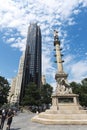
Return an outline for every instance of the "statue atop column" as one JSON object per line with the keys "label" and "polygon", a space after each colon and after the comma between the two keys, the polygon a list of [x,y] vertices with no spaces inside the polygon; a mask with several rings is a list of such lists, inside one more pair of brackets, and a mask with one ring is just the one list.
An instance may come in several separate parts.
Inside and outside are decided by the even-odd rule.
{"label": "statue atop column", "polygon": [[64,72],[63,67],[63,63],[64,61],[62,59],[63,54],[61,54],[60,42],[58,36],[58,31],[54,30],[54,44],[56,53],[55,57],[56,55],[56,61],[58,68],[57,72],[55,76],[55,78],[57,82],[56,94],[71,94],[72,93],[72,89],[71,89],[69,84],[67,80],[68,75]]}
{"label": "statue atop column", "polygon": [[57,41],[58,39],[58,31],[54,30],[54,41]]}

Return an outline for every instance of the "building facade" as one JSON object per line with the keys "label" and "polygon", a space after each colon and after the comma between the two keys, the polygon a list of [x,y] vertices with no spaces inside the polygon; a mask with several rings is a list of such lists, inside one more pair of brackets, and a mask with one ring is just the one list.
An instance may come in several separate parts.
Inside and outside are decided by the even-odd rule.
{"label": "building facade", "polygon": [[20,92],[21,90],[21,86],[23,74],[24,62],[25,56],[25,52],[23,52],[22,56],[21,56],[19,64],[18,73],[16,77],[12,79],[11,87],[10,90],[8,98],[8,102],[11,103],[19,103]]}
{"label": "building facade", "polygon": [[[28,29],[27,40],[25,52],[23,54],[20,60],[18,72],[17,77],[15,83],[15,90],[13,96],[12,100],[13,99],[15,99],[10,101],[16,103],[21,103],[22,100],[25,94],[25,88],[30,82],[34,82],[37,85],[38,89],[41,85],[41,43],[42,45],[41,40],[41,32],[40,27],[36,24],[30,24],[29,28]],[[10,95],[12,95],[11,93],[10,91]],[[9,98],[10,100],[10,97]]]}
{"label": "building facade", "polygon": [[8,99],[8,103],[13,103],[14,101],[14,95],[15,91],[16,81],[17,77],[14,77],[12,80],[9,93]]}
{"label": "building facade", "polygon": [[24,67],[23,74],[21,89],[20,98],[20,102],[24,96],[25,89],[26,85],[30,83],[30,82],[34,82],[39,88],[41,85],[41,32],[40,27],[36,24],[30,24],[29,28],[28,29],[27,41],[25,53]]}
{"label": "building facade", "polygon": [[45,75],[42,75],[42,85],[46,85],[46,79]]}

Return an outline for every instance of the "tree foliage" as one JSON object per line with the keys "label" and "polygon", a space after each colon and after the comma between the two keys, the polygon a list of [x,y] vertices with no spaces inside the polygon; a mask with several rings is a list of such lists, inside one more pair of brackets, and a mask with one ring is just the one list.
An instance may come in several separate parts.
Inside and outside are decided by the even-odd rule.
{"label": "tree foliage", "polygon": [[9,88],[9,84],[7,80],[8,79],[3,78],[5,77],[0,76],[0,106],[1,106],[5,103],[7,103],[7,98],[9,90],[10,86]]}
{"label": "tree foliage", "polygon": [[44,84],[46,85],[42,85],[41,90],[41,103],[44,104],[51,104],[52,99],[51,98],[53,90],[53,88],[48,84]]}
{"label": "tree foliage", "polygon": [[51,103],[51,97],[53,88],[48,84],[40,86],[42,87],[40,88],[38,88],[36,84],[32,82],[30,83],[26,86],[25,93],[25,95],[22,101],[22,105],[35,106],[33,105],[37,106],[41,106],[42,104],[46,104],[46,105]]}
{"label": "tree foliage", "polygon": [[79,102],[82,106],[86,106],[87,108],[87,78],[84,79],[80,82],[82,83],[71,82],[70,84],[72,88],[73,92],[74,93],[79,95]]}
{"label": "tree foliage", "polygon": [[34,105],[37,105],[37,107],[40,103],[40,92],[36,84],[32,82],[28,84],[25,89],[25,95],[22,101],[22,104],[25,105],[32,105],[30,106]]}

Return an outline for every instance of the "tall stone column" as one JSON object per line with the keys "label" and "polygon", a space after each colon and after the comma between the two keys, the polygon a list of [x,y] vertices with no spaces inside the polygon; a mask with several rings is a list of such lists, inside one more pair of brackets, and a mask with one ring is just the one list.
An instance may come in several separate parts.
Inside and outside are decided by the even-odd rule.
{"label": "tall stone column", "polygon": [[60,46],[60,41],[58,39],[58,32],[56,31],[54,31],[54,44],[56,52],[56,57],[58,69],[58,73],[63,73],[63,68],[62,61],[63,63],[61,54],[60,49],[61,51]]}
{"label": "tall stone column", "polygon": [[58,33],[55,29],[54,31],[54,43],[55,49],[56,53],[55,51],[56,55],[55,53],[56,58],[56,62],[58,67],[57,74],[56,72],[55,78],[57,82],[57,84],[56,93],[61,94],[67,94],[72,93],[72,90],[69,86],[69,84],[67,80],[68,75],[64,72],[63,67],[63,63],[64,61],[62,59],[63,54],[61,54],[61,50],[62,50],[60,47],[60,42],[58,38]]}

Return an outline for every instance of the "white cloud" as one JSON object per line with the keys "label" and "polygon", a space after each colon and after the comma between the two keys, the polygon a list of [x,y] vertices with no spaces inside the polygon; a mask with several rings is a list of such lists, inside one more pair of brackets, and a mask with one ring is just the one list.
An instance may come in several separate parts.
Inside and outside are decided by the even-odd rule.
{"label": "white cloud", "polygon": [[8,43],[11,43],[15,41],[15,38],[9,38],[9,40],[8,38],[6,42]]}
{"label": "white cloud", "polygon": [[42,73],[48,75],[48,76],[52,76],[53,78],[55,70],[55,69],[52,64],[51,60],[51,56],[50,58],[49,55],[48,56],[45,52],[43,55],[42,53],[42,64],[43,62],[42,67]]}
{"label": "white cloud", "polygon": [[80,61],[72,65],[71,71],[72,75],[74,75],[75,78],[78,79],[76,78],[80,79],[85,76],[83,75],[86,75],[87,77],[87,62],[83,61]]}
{"label": "white cloud", "polygon": [[69,78],[69,82],[74,81],[79,82],[86,77],[87,77],[87,62],[85,60],[75,61],[75,56],[68,56],[66,59],[66,63],[64,65],[65,69],[69,75],[68,78]]}
{"label": "white cloud", "polygon": [[87,0],[81,0],[83,5],[83,7],[87,7]]}
{"label": "white cloud", "polygon": [[81,12],[79,11],[81,10],[77,9],[72,12],[76,15],[77,15]]}
{"label": "white cloud", "polygon": [[21,50],[19,51],[24,51],[25,49],[25,47],[26,39],[17,39],[16,42],[11,45],[11,47],[19,48]]}
{"label": "white cloud", "polygon": [[65,65],[67,65],[67,64],[72,62],[74,58],[74,56],[70,55],[68,55],[68,56],[64,58],[65,62]]}
{"label": "white cloud", "polygon": [[75,25],[77,23],[72,19],[74,18],[69,18],[68,21],[68,25]]}

